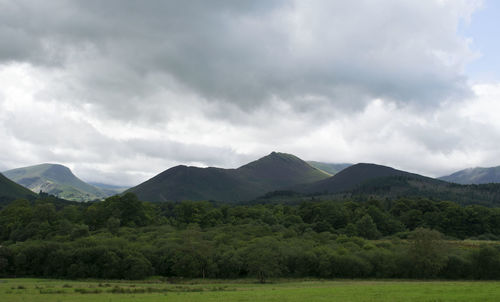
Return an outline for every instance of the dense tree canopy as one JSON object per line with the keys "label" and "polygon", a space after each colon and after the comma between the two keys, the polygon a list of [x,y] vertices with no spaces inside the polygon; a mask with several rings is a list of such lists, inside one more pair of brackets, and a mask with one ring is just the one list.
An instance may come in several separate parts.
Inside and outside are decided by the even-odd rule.
{"label": "dense tree canopy", "polygon": [[[477,206],[460,206],[454,203],[417,199],[336,201],[304,202],[299,205],[229,205],[206,202],[191,202],[154,204],[141,202],[131,193],[92,203],[65,203],[47,195],[35,201],[18,200],[0,210],[0,275],[64,277],[62,278],[117,278],[140,279],[149,276],[204,278],[208,277],[229,278],[252,276],[263,282],[274,277],[285,277],[359,278],[364,277],[387,278],[462,278],[493,279],[500,278],[500,248],[494,241],[500,237],[500,209]],[[460,241],[468,238],[476,241]]]}

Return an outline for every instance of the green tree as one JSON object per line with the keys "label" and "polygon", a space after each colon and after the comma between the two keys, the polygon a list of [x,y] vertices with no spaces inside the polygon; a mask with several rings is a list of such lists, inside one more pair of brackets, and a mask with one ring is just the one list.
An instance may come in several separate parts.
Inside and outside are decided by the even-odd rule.
{"label": "green tree", "polygon": [[447,248],[443,240],[442,234],[437,231],[423,228],[416,228],[410,235],[410,243],[408,253],[408,257],[411,264],[410,274],[414,277],[423,278],[431,278],[436,277],[439,272],[447,264]]}
{"label": "green tree", "polygon": [[245,259],[249,273],[258,278],[261,283],[265,283],[268,278],[279,276],[282,271],[280,247],[274,238],[268,237],[255,239],[247,248],[245,254]]}
{"label": "green tree", "polygon": [[500,253],[498,249],[494,247],[488,246],[482,246],[479,250],[474,252],[472,256],[473,269],[474,277],[477,279],[496,279],[500,278]]}
{"label": "green tree", "polygon": [[114,217],[110,217],[107,221],[106,225],[109,232],[116,235],[117,234],[121,223],[119,218]]}
{"label": "green tree", "polygon": [[149,276],[153,273],[153,269],[150,262],[146,258],[140,254],[135,255],[130,255],[126,257],[123,261],[123,265],[124,269],[123,277],[130,280],[138,280],[143,279]]}
{"label": "green tree", "polygon": [[366,214],[361,219],[357,221],[355,225],[358,236],[360,236],[367,239],[375,239],[379,238],[381,234],[380,233],[377,228],[377,226],[370,215]]}

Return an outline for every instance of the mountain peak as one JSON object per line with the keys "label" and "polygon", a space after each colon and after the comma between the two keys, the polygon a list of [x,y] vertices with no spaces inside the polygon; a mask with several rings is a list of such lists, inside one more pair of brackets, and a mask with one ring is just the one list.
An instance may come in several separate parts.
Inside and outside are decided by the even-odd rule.
{"label": "mountain peak", "polygon": [[45,163],[42,164],[15,169],[4,172],[5,176],[17,183],[35,192],[42,191],[65,199],[79,201],[85,201],[103,198],[108,194],[97,188],[84,182],[75,176],[69,168],[60,164]]}
{"label": "mountain peak", "polygon": [[328,177],[328,175],[313,167],[294,155],[277,152],[273,152],[257,160],[235,169],[209,168],[202,168],[179,166],[168,169],[147,181],[129,190],[145,200],[152,201],[162,201],[171,200],[176,201],[187,200],[202,200],[237,201],[250,200],[271,191],[277,190],[298,184],[313,182]]}
{"label": "mountain peak", "polygon": [[277,187],[317,181],[328,177],[328,175],[317,169],[311,166],[307,163],[294,155],[286,153],[273,152],[257,160],[249,163],[236,170],[245,175],[250,179],[261,180],[272,183]]}
{"label": "mountain peak", "polygon": [[280,152],[274,151],[273,151],[268,155],[267,156],[283,157],[287,157],[291,156],[295,157],[294,155],[287,153]]}
{"label": "mountain peak", "polygon": [[292,154],[280,152],[278,152],[272,151],[267,157],[278,159],[289,160],[302,161],[301,159],[296,156]]}
{"label": "mountain peak", "polygon": [[291,154],[286,153],[282,153],[273,151],[269,154],[259,159],[249,163],[237,169],[260,168],[275,164],[284,165],[288,165],[292,163],[303,165],[308,165],[306,162],[295,156]]}
{"label": "mountain peak", "polygon": [[69,177],[76,177],[69,168],[63,165],[57,164],[45,164],[41,165],[45,167],[45,170],[42,175],[59,180],[63,180]]}

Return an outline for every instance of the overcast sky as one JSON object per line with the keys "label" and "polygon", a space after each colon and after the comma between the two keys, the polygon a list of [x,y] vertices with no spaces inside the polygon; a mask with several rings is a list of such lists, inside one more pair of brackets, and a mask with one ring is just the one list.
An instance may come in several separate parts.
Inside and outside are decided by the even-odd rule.
{"label": "overcast sky", "polygon": [[493,1],[440,0],[326,1],[231,1],[123,1],[53,1],[0,0],[0,170],[46,162],[66,164],[83,180],[125,185],[135,185],[174,165],[183,164],[205,166],[236,167],[274,151],[292,153],[304,159],[331,162],[374,162],[430,176],[439,176],[467,167],[500,165],[500,31],[500,6]]}

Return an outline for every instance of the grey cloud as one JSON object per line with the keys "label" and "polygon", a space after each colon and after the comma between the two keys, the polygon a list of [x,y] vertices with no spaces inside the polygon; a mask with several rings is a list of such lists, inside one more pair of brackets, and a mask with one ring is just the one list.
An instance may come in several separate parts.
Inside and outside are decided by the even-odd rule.
{"label": "grey cloud", "polygon": [[228,147],[215,147],[198,144],[189,144],[163,140],[150,141],[143,139],[131,139],[126,142],[127,146],[135,151],[148,157],[165,159],[166,158],[173,159],[178,162],[187,164],[192,163],[202,163],[209,166],[230,167],[236,167],[241,163],[253,158],[250,156],[240,155],[230,148]]}
{"label": "grey cloud", "polygon": [[469,92],[460,70],[470,53],[465,40],[455,34],[458,17],[444,3],[387,1],[383,4],[365,0],[355,3],[322,1],[181,1],[61,1],[41,2],[24,0],[13,2],[5,1],[0,4],[0,41],[5,41],[0,56],[4,61],[27,61],[36,64],[54,64],[67,72],[66,83],[59,83],[65,91],[71,85],[70,94],[75,101],[93,103],[119,119],[135,119],[146,104],[155,104],[143,117],[155,113],[158,106],[179,106],[179,101],[157,97],[161,89],[180,89],[209,101],[235,104],[245,111],[252,111],[275,98],[307,108],[309,96],[323,97],[339,109],[358,109],[374,98],[383,97],[397,101],[431,105],[444,99],[463,96]]}
{"label": "grey cloud", "polygon": [[[132,185],[177,164],[235,167],[277,149],[307,158],[329,161],[371,161],[434,175],[456,158],[454,154],[485,150],[482,156],[487,162],[494,162],[499,134],[495,128],[465,119],[456,119],[460,99],[470,95],[467,79],[462,72],[463,66],[473,56],[465,39],[456,33],[457,22],[473,11],[454,1],[264,1],[71,1],[0,0],[0,71],[9,64],[28,63],[38,72],[34,76],[44,84],[28,104],[56,104],[61,111],[25,110],[12,105],[14,96],[7,103],[0,87],[0,109],[14,107],[0,113],[0,140],[10,147],[0,155],[0,163],[9,168],[46,161],[72,164],[77,174],[88,180]],[[374,110],[356,119],[377,97],[395,106],[382,112]],[[108,122],[124,125],[123,130],[133,132],[118,139],[105,131]],[[441,107],[444,100],[450,103],[449,116],[433,116],[437,112],[449,110]],[[66,109],[76,111],[76,119],[58,114]],[[431,164],[412,163],[410,158],[422,158]],[[330,123],[344,125],[330,130]],[[371,115],[381,116],[371,122]]]}

